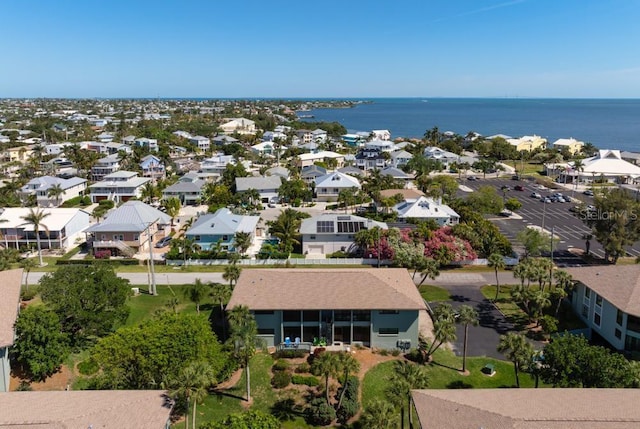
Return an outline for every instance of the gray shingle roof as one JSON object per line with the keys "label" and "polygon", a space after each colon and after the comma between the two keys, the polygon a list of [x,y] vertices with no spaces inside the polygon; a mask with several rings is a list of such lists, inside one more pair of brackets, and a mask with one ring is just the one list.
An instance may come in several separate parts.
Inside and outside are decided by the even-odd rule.
{"label": "gray shingle roof", "polygon": [[228,208],[222,208],[211,214],[207,214],[199,217],[190,229],[185,234],[190,236],[197,235],[233,235],[237,232],[253,232],[260,218],[259,216],[245,216],[233,214]]}
{"label": "gray shingle roof", "polygon": [[236,189],[238,192],[242,192],[251,189],[261,190],[278,189],[282,182],[281,177],[277,176],[268,176],[264,177],[239,177],[235,179]]}
{"label": "gray shingle roof", "polygon": [[158,220],[159,224],[166,224],[170,223],[170,217],[164,213],[140,201],[133,200],[125,203],[121,206],[109,213],[104,221],[94,225],[87,230],[89,232],[110,232],[114,231],[131,232],[140,232],[145,230],[149,224]]}

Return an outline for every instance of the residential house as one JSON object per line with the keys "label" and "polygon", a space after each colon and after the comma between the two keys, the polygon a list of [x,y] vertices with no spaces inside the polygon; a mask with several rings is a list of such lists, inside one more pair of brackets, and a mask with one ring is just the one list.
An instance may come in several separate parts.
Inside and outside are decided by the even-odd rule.
{"label": "residential house", "polygon": [[133,151],[131,146],[124,143],[112,142],[108,142],[110,143],[106,143],[107,151],[108,154],[116,154],[122,151],[123,152],[127,154],[131,154]]}
{"label": "residential house", "polygon": [[253,188],[259,192],[261,202],[267,203],[273,199],[278,197],[278,190],[282,183],[282,178],[279,176],[268,176],[264,177],[260,176],[261,177],[238,177],[235,179],[236,189],[236,193],[241,193]]}
{"label": "residential house", "polygon": [[339,195],[341,191],[348,189],[355,191],[361,190],[361,185],[357,178],[349,175],[338,172],[334,172],[320,177],[316,178],[315,183],[316,199],[319,201],[337,201]]}
{"label": "residential house", "polygon": [[355,234],[361,230],[376,227],[384,229],[388,229],[387,224],[380,222],[357,216],[345,214],[322,214],[302,220],[300,231],[302,238],[302,249],[304,254],[308,254],[310,259],[315,254],[324,255],[336,252],[344,252],[351,253],[357,249],[354,240]]}
{"label": "residential house", "polygon": [[637,152],[621,151],[621,157],[622,159],[635,165],[640,165],[640,153]]}
{"label": "residential house", "polygon": [[356,167],[357,167],[365,171],[374,170],[379,170],[387,166],[391,160],[389,152],[384,152],[376,148],[369,148],[363,147],[356,155]]}
{"label": "residential house", "polygon": [[90,242],[94,252],[98,250],[110,250],[113,255],[122,255],[131,256],[136,253],[148,251],[150,246],[155,242],[169,235],[171,226],[171,218],[166,214],[140,201],[132,200],[109,212],[103,221],[93,225],[85,231],[91,236]]}
{"label": "residential house", "polygon": [[314,141],[313,136],[313,132],[310,130],[304,129],[300,129],[295,131],[296,136],[300,139],[300,144],[304,144],[309,143]]}
{"label": "residential house", "polygon": [[395,205],[393,209],[398,215],[398,221],[407,221],[410,219],[414,219],[423,221],[428,220],[432,220],[436,222],[441,226],[447,225],[451,226],[459,223],[460,217],[456,212],[447,205],[443,204],[439,201],[423,196],[413,200],[406,200]]}
{"label": "residential house", "polygon": [[3,160],[10,162],[17,162],[24,163],[32,157],[34,152],[33,147],[29,145],[24,145],[26,146],[21,146],[8,148],[4,149],[3,154]]}
{"label": "residential house", "polygon": [[153,155],[148,155],[141,159],[140,166],[142,170],[142,177],[148,177],[155,181],[165,177],[165,167],[162,161],[157,157]]}
{"label": "residential house", "polygon": [[108,148],[107,143],[103,142],[89,141],[84,141],[79,143],[80,147],[87,150],[95,152],[99,154],[107,154],[108,152]]}
{"label": "residential house", "polygon": [[323,143],[327,141],[328,135],[326,131],[321,129],[316,129],[312,131],[312,141],[318,143]]}
{"label": "residential house", "polygon": [[61,143],[56,143],[46,144],[44,147],[44,151],[46,155],[59,155],[64,153],[66,148],[73,145],[73,143],[68,142],[65,142]]}
{"label": "residential house", "polygon": [[[42,249],[59,249],[66,252],[77,245],[76,240],[84,238],[83,232],[89,227],[90,214],[84,210],[73,208],[46,208],[41,210],[47,215],[40,224],[39,233]],[[5,248],[9,247],[17,249],[30,248],[36,248],[37,240],[33,225],[25,223],[24,217],[28,215],[32,209],[24,207],[17,207],[13,208],[4,208],[0,214],[0,240]]]}
{"label": "residential house", "polygon": [[314,183],[315,186],[315,179],[318,177],[323,176],[327,174],[327,170],[324,168],[316,165],[313,165],[302,168],[300,176],[302,180],[309,184]]}
{"label": "residential house", "polygon": [[157,139],[143,138],[137,138],[134,142],[134,144],[140,147],[145,147],[149,149],[151,151],[158,151],[158,143]]}
{"label": "residential house", "polygon": [[312,165],[318,162],[326,163],[330,159],[335,160],[336,167],[339,168],[344,165],[344,156],[338,153],[330,151],[322,151],[315,153],[307,153],[298,155],[297,166],[301,168]]}
{"label": "residential house", "polygon": [[637,405],[640,398],[639,389],[565,388],[541,389],[530,388],[510,389],[437,389],[411,390],[412,407],[418,420],[414,427],[422,429],[467,429],[471,428],[530,429],[584,429],[588,428],[607,429],[628,429],[640,427],[640,409]]}
{"label": "residential house", "polygon": [[[83,194],[87,187],[87,179],[76,177],[65,179],[49,176],[44,176],[32,179],[20,189],[20,194],[22,198],[27,198],[31,196],[35,197],[35,201],[39,207],[58,207],[62,202],[79,196]],[[55,185],[59,185],[63,192],[60,196],[56,197],[49,196],[49,192]]]}
{"label": "residential house", "polygon": [[172,133],[172,134],[178,137],[189,140],[190,139],[192,138],[192,135],[185,131],[179,130]]}
{"label": "residential house", "polygon": [[221,135],[214,137],[212,140],[215,145],[219,146],[223,146],[231,144],[237,143],[240,141],[239,140],[227,135]]}
{"label": "residential house", "polygon": [[259,155],[275,156],[278,151],[282,154],[286,148],[282,146],[276,149],[276,144],[270,141],[265,141],[267,142],[262,142],[251,146],[251,151],[256,154]]}
{"label": "residential house", "polygon": [[169,148],[169,153],[170,157],[174,158],[177,157],[182,157],[187,156],[188,152],[188,149],[184,147],[175,145],[170,145]]}
{"label": "residential house", "polygon": [[372,134],[374,139],[377,140],[387,141],[391,140],[391,134],[389,130],[372,130],[371,133]]}
{"label": "residential house", "polygon": [[[14,325],[18,316],[20,304],[20,295],[23,271],[22,269],[15,269],[11,270],[0,271],[0,398],[3,392],[9,392],[10,379],[11,373],[9,355],[9,351],[15,340],[15,336]],[[0,416],[0,423],[2,419]]]}
{"label": "residential house", "polygon": [[200,152],[208,151],[209,150],[211,145],[210,140],[209,138],[201,136],[194,136],[196,137],[191,137],[189,140],[191,144],[195,145]]}
{"label": "residential house", "polygon": [[250,233],[252,242],[255,236],[257,226],[260,216],[246,216],[233,214],[228,208],[220,208],[215,213],[202,215],[194,222],[191,228],[186,231],[185,236],[190,239],[204,250],[209,250],[218,246],[225,250],[231,251],[235,251],[235,236],[237,232]]}
{"label": "residential house", "polygon": [[571,138],[567,139],[563,138],[555,141],[552,145],[554,149],[561,150],[567,150],[572,156],[580,153],[584,146],[584,142]]}
{"label": "residential house", "polygon": [[139,177],[136,172],[124,171],[118,171],[104,176],[103,180],[89,186],[92,202],[96,203],[102,200],[109,199],[117,203],[127,201],[132,198],[140,198],[142,194],[142,190],[145,184],[152,179]]}
{"label": "residential house", "polygon": [[136,139],[136,136],[132,135],[129,135],[122,138],[122,143],[131,146],[135,143]]}
{"label": "residential house", "polygon": [[345,174],[355,177],[365,177],[369,174],[367,172],[353,166],[350,166],[350,165],[345,167],[337,169],[336,171]]}
{"label": "residential house", "polygon": [[434,146],[430,146],[425,148],[423,152],[424,156],[428,159],[440,162],[445,170],[451,168],[451,165],[455,163],[460,162],[460,155],[442,149]]}
{"label": "residential house", "polygon": [[276,166],[276,167],[269,168],[265,173],[266,176],[278,176],[282,178],[284,180],[288,180],[290,175],[290,173],[288,169],[284,167],[280,166]]}
{"label": "residential house", "polygon": [[627,161],[623,160],[619,150],[599,150],[595,156],[588,158],[582,159],[582,167],[579,172],[573,168],[574,162],[569,163],[571,167],[561,173],[558,180],[561,181],[572,182],[575,180],[582,183],[590,183],[596,180],[603,180],[608,182],[621,183],[636,183],[640,181],[640,167]]}
{"label": "residential house", "polygon": [[578,317],[588,326],[590,332],[594,332],[604,339],[616,349],[631,352],[640,352],[640,265],[618,265],[614,266],[600,266],[573,268],[565,268],[577,283],[570,297],[573,308]]}
{"label": "residential house", "polygon": [[390,165],[380,170],[380,176],[390,176],[394,179],[401,182],[405,183],[405,186],[408,186],[410,182],[416,177],[412,174],[409,174],[395,167]]}
{"label": "residential house", "polygon": [[262,137],[263,142],[264,141],[273,141],[277,139],[281,141],[285,141],[287,139],[287,135],[283,132],[271,131],[265,131]]}
{"label": "residential house", "polygon": [[112,174],[120,170],[120,155],[116,153],[104,157],[98,160],[95,165],[91,169],[91,177],[92,181],[99,181],[103,180],[105,176]]}
{"label": "residential house", "polygon": [[228,164],[236,165],[236,161],[233,155],[225,155],[222,153],[218,153],[213,156],[209,158],[204,159],[200,164],[200,171],[205,177],[209,177],[216,178],[221,176],[225,170]]}
{"label": "residential house", "polygon": [[324,338],[329,346],[344,347],[357,345],[379,349],[391,349],[416,347],[419,335],[419,313],[426,310],[426,305],[407,270],[398,268],[378,270],[362,268],[345,269],[261,269],[243,270],[233,291],[226,310],[231,310],[240,305],[247,306],[254,315],[258,326],[258,334],[270,347],[298,341],[311,344],[315,339]]}
{"label": "residential house", "polygon": [[227,123],[221,124],[219,128],[226,134],[231,134],[236,133],[242,135],[251,135],[256,134],[257,130],[256,126],[254,121],[244,118],[231,118]]}
{"label": "residential house", "polygon": [[358,134],[346,134],[341,136],[342,142],[351,147],[355,147],[359,146],[365,142],[367,138],[362,136]]}
{"label": "residential house", "polygon": [[397,149],[394,143],[390,141],[379,140],[375,139],[377,140],[372,140],[364,143],[364,149],[377,150],[381,152],[387,152],[391,153]]}
{"label": "residential house", "polygon": [[12,392],[0,395],[0,427],[13,428],[45,428],[120,429],[125,428],[148,429],[169,429],[171,425],[171,414],[174,402],[169,397],[167,392],[150,390],[89,390],[61,391],[42,391]]}
{"label": "residential house", "polygon": [[108,143],[113,141],[114,137],[114,136],[108,133],[102,133],[96,136],[99,142],[104,143]]}
{"label": "residential house", "polygon": [[545,138],[535,135],[531,136],[525,136],[518,138],[510,138],[505,140],[515,148],[518,152],[525,151],[531,152],[532,151],[539,148],[544,149],[546,148],[547,141]]}
{"label": "residential house", "polygon": [[405,165],[413,158],[412,154],[404,150],[397,150],[390,153],[391,159],[391,166],[398,168],[400,168]]}
{"label": "residential house", "polygon": [[205,180],[201,180],[197,174],[193,173],[188,173],[181,177],[180,177],[176,183],[165,188],[162,193],[162,199],[167,200],[170,198],[178,198],[181,202],[182,205],[195,205],[200,203],[206,182]]}

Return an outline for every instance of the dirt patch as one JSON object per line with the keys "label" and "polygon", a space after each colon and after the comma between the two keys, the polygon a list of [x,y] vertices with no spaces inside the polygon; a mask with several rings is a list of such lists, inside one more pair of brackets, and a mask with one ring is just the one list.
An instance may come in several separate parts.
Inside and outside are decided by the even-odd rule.
{"label": "dirt patch", "polygon": [[[74,379],[74,376],[71,370],[65,365],[63,365],[60,370],[42,382],[35,382],[29,383],[33,391],[57,391],[70,389]],[[26,381],[25,379],[12,374],[10,381],[10,390],[13,391],[17,389],[21,382]]]}

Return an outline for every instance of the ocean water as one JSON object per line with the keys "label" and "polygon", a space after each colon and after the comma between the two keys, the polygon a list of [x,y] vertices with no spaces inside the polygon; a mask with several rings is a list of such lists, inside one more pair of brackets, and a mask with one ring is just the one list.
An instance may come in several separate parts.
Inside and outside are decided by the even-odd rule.
{"label": "ocean water", "polygon": [[471,131],[486,135],[505,134],[514,137],[536,134],[547,138],[550,143],[559,138],[575,138],[604,149],[616,149],[640,152],[640,99],[523,99],[399,98],[365,100],[372,102],[347,109],[317,109],[303,113],[314,115],[313,121],[338,121],[350,131],[369,131],[373,129],[388,129],[393,137],[422,137],[426,130],[436,127],[442,132],[451,131],[464,135]]}

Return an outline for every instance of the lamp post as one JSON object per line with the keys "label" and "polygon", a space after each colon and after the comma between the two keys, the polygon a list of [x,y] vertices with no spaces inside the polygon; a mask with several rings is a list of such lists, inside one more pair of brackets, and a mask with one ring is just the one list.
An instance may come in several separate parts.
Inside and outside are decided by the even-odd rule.
{"label": "lamp post", "polygon": [[542,231],[544,231],[545,216],[546,212],[546,196],[543,200],[543,210],[541,226]]}

